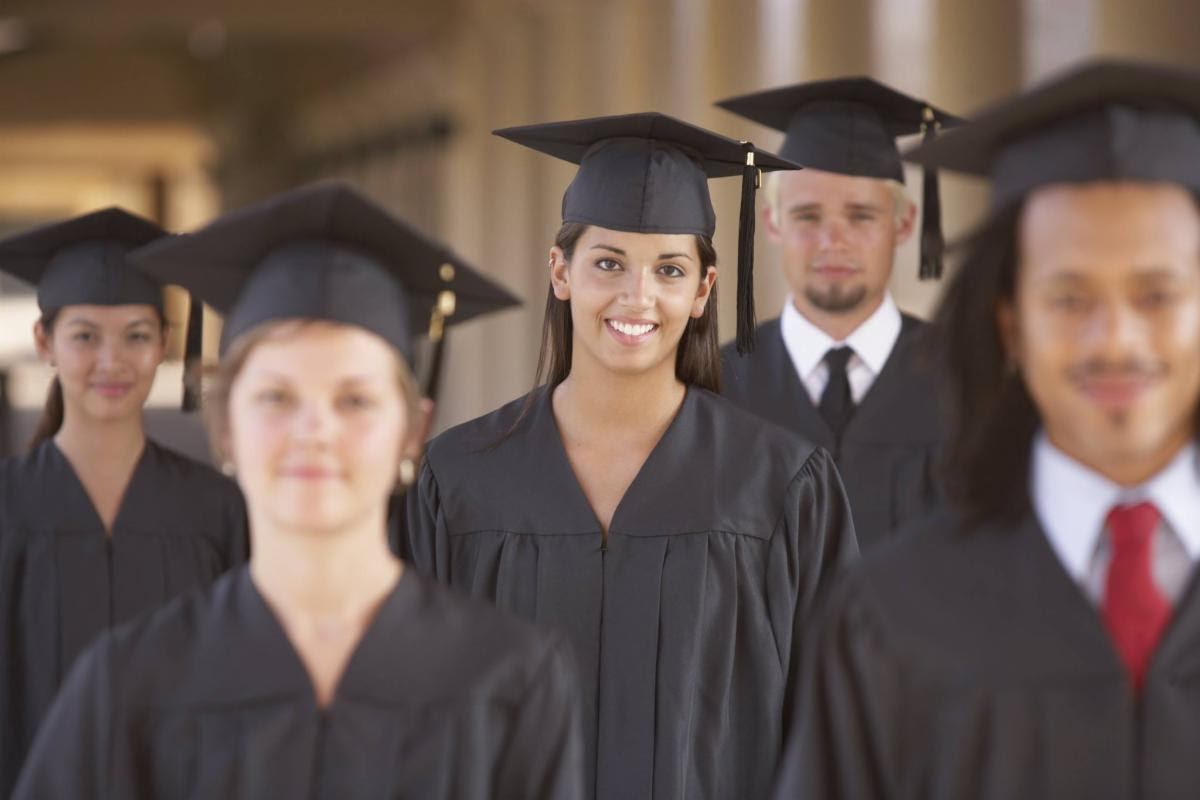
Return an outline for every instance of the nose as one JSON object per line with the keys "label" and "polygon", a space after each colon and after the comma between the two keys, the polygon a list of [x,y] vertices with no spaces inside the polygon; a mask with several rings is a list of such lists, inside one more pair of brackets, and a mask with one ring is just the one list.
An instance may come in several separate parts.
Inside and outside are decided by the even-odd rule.
{"label": "nose", "polygon": [[1114,299],[1110,299],[1103,302],[1097,303],[1088,321],[1085,331],[1085,342],[1093,351],[1110,359],[1117,360],[1127,357],[1138,350],[1144,337],[1145,327],[1140,315],[1129,303]]}
{"label": "nose", "polygon": [[293,419],[293,435],[301,442],[312,444],[322,444],[328,441],[333,431],[335,422],[333,409],[325,404],[314,401],[307,401],[302,403]]}
{"label": "nose", "polygon": [[630,308],[645,310],[651,308],[654,303],[654,284],[651,268],[629,270],[622,295],[623,304]]}
{"label": "nose", "polygon": [[98,366],[107,369],[114,367],[122,363],[124,352],[122,344],[116,337],[110,337],[106,336],[101,341],[100,345],[97,349],[97,358]]}
{"label": "nose", "polygon": [[845,223],[836,216],[831,215],[822,220],[818,233],[818,244],[825,249],[834,249],[843,245],[846,239],[846,232]]}

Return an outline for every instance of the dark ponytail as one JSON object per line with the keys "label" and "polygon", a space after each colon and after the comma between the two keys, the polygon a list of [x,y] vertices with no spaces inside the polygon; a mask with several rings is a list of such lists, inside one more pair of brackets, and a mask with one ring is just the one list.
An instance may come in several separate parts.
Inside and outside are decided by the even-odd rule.
{"label": "dark ponytail", "polygon": [[[29,444],[31,449],[56,435],[62,426],[64,418],[64,404],[62,386],[56,374],[50,384],[41,417]],[[50,336],[58,315],[58,309],[53,309],[44,313],[40,320],[40,324],[46,337]]]}

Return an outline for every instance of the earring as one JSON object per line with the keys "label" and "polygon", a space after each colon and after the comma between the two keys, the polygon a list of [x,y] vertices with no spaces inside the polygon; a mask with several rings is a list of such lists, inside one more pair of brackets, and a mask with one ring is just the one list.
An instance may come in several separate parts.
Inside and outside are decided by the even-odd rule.
{"label": "earring", "polygon": [[220,469],[223,474],[228,477],[233,477],[236,473],[236,469],[234,463],[230,460],[226,460],[222,462]]}
{"label": "earring", "polygon": [[400,461],[398,472],[398,483],[404,487],[408,487],[412,485],[416,478],[416,468],[414,460],[406,457]]}

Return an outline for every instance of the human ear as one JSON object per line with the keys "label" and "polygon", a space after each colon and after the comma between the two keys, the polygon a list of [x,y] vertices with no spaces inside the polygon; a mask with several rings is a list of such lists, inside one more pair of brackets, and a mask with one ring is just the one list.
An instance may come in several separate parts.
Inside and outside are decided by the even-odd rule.
{"label": "human ear", "polygon": [[775,209],[771,203],[765,203],[760,211],[760,214],[763,226],[770,241],[778,244],[782,239],[782,234]]}
{"label": "human ear", "polygon": [[907,241],[912,235],[916,227],[917,208],[915,203],[906,200],[906,206],[905,210],[899,217],[896,222],[896,227],[894,240],[896,247]]}
{"label": "human ear", "polygon": [[570,300],[569,273],[569,263],[562,248],[555,246],[549,251],[549,270],[551,286],[556,298],[565,301]]}
{"label": "human ear", "polygon": [[34,323],[33,330],[34,341],[36,350],[40,358],[51,366],[55,366],[52,350],[50,331],[49,333],[40,319]]}
{"label": "human ear", "polygon": [[717,268],[710,265],[700,280],[696,296],[694,300],[691,315],[694,319],[702,316],[711,297],[712,293],[717,277]]}

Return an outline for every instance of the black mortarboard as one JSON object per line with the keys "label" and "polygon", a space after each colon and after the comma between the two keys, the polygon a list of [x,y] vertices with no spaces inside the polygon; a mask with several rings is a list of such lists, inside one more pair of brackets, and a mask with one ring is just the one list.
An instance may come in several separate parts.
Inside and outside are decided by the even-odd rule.
{"label": "black mortarboard", "polygon": [[443,342],[443,326],[518,304],[518,300],[445,248],[404,223],[347,184],[329,181],[300,187],[220,217],[203,229],[156,243],[137,252],[132,260],[161,282],[182,285],[226,316],[221,342],[222,354],[239,335],[267,321],[295,318],[324,320],[359,326],[390,342],[412,364],[414,339],[426,333],[435,344],[427,392],[435,395]]}
{"label": "black mortarboard", "polygon": [[1164,65],[1123,61],[1093,61],[1065,72],[978,113],[963,126],[906,153],[905,158],[919,164],[991,177],[993,205],[998,208],[1011,204],[1039,186],[1056,183],[1107,180],[1171,181],[1200,193],[1200,72]]}
{"label": "black mortarboard", "polygon": [[111,207],[20,233],[0,241],[0,268],[36,286],[39,308],[44,314],[70,305],[111,305],[148,304],[163,313],[163,299],[161,286],[132,265],[126,258],[127,253],[164,235],[166,231],[149,221],[116,207]]}
{"label": "black mortarboard", "polygon": [[[850,77],[797,84],[735,97],[716,103],[723,108],[786,134],[779,154],[808,168],[854,176],[895,180],[904,183],[904,173],[895,138],[922,132],[928,140],[942,127],[958,124],[961,120],[925,102],[905,94],[868,77]],[[928,169],[924,177],[920,278],[935,278],[941,276],[944,245],[941,231],[940,204],[936,172]]]}
{"label": "black mortarboard", "polygon": [[754,147],[752,143],[735,140],[659,113],[638,113],[499,129],[494,134],[580,166],[562,200],[562,222],[575,222],[628,232],[714,235],[716,222],[707,182],[709,178],[743,175],[738,257],[738,352],[753,349],[754,316],[752,279],[754,228],[754,197],[760,170],[797,169],[801,166]]}

